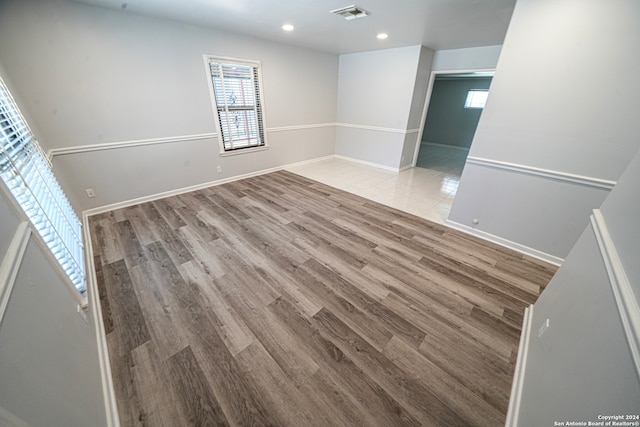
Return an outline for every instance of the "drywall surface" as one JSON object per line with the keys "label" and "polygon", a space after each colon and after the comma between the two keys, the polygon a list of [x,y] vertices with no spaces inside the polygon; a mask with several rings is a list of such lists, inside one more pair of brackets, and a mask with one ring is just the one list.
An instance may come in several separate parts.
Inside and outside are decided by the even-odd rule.
{"label": "drywall surface", "polygon": [[[253,164],[253,171],[332,154],[334,150],[333,128],[327,132],[326,125],[335,127],[337,102],[338,56],[291,47],[221,31],[67,1],[45,0],[36,2],[8,0],[0,3],[0,60],[39,131],[38,138],[47,151],[81,147],[71,154],[55,155],[53,161],[57,174],[79,210],[149,195],[159,190],[170,191],[183,184],[194,185],[244,173],[246,164]],[[264,117],[270,149],[253,154],[250,160],[235,161],[245,155],[220,157],[203,54],[262,61]],[[87,153],[90,148],[112,143],[158,142],[169,138],[175,147],[148,145],[143,151],[125,147]],[[114,178],[128,163],[137,168],[124,170],[124,176],[139,176],[139,180],[122,181]],[[92,186],[107,187],[88,200],[83,190]],[[215,172],[220,165],[223,173]]]}
{"label": "drywall surface", "polygon": [[337,110],[338,122],[343,123],[401,130],[406,130],[421,50],[421,46],[408,47],[341,55],[339,61],[338,104]]}
{"label": "drywall surface", "polygon": [[494,46],[489,46],[470,48],[443,50],[436,51],[433,61],[433,71],[466,70],[495,69],[497,65],[502,46],[496,45]]}
{"label": "drywall surface", "polygon": [[[405,151],[405,138],[412,129],[419,126],[428,84],[428,74],[432,64],[433,51],[422,46],[408,47],[342,55],[339,60],[339,70],[337,120],[339,125],[336,135],[335,153],[363,161],[397,169],[402,164],[410,163],[412,158],[402,158]],[[416,135],[406,139],[410,145],[415,146]]]}
{"label": "drywall surface", "polygon": [[[470,226],[474,218],[479,220],[478,229],[561,258],[565,257],[583,228],[573,226],[586,224],[591,211],[603,202],[605,195],[596,184],[572,183],[571,176],[585,177],[592,182],[617,180],[640,144],[636,122],[640,112],[633,88],[640,72],[640,56],[628,54],[640,50],[640,3],[632,0],[596,1],[518,0],[491,87],[491,91],[472,144],[468,162],[478,158],[509,165],[494,170],[489,178],[481,169],[493,166],[466,167],[448,220]],[[506,184],[518,174],[529,174],[540,183],[523,188]],[[499,197],[500,204],[470,202]],[[532,173],[532,169],[554,172],[552,177]],[[554,205],[547,204],[550,190],[559,202]],[[593,190],[587,196],[579,187],[585,185]],[[526,200],[530,209],[521,209],[521,200]],[[576,202],[575,191],[581,195]],[[615,74],[615,79],[603,78]],[[573,227],[573,233],[563,233]],[[547,242],[542,248],[539,242]]]}
{"label": "drywall surface", "polygon": [[618,181],[616,186],[600,208],[602,215],[612,239],[615,243],[616,248],[627,277],[637,299],[640,300],[640,264],[638,260],[640,252],[640,225],[638,221],[640,217],[640,150],[632,162]]}
{"label": "drywall surface", "polygon": [[[98,365],[96,339],[93,333],[94,327],[80,316],[74,298],[45,253],[44,245],[37,244],[37,236],[32,234],[18,272],[0,327],[0,407],[35,427],[42,426],[61,427],[91,425],[106,426],[106,418]],[[2,226],[0,237],[0,254],[5,260],[12,259],[15,254],[5,251],[14,236],[19,218],[5,196],[4,191],[0,191],[0,215]],[[14,229],[10,237],[4,230],[10,226]]]}
{"label": "drywall surface", "polygon": [[429,102],[429,107],[422,136],[422,141],[460,147],[469,148],[483,109],[473,108],[465,108],[465,102],[469,91],[475,89],[488,90],[491,82],[491,78],[458,78],[436,77]]}
{"label": "drywall surface", "polygon": [[[637,259],[640,248],[640,227],[637,220],[640,213],[640,150],[601,207],[601,218],[588,226],[557,273],[534,306],[533,335],[530,341],[517,426],[537,426],[569,421],[598,422],[601,415],[640,415],[640,373],[636,369],[629,342],[640,343],[639,330],[624,330],[622,318],[640,318],[638,309],[640,276]],[[620,270],[613,278],[608,274],[604,259],[618,261]],[[597,240],[594,227],[608,231],[610,239]],[[549,318],[549,328],[539,336],[539,327]],[[623,304],[624,308],[615,300],[614,288]],[[639,422],[639,419],[623,420],[618,421]]]}
{"label": "drywall surface", "polygon": [[[517,427],[534,427],[569,421],[599,422],[598,415],[638,414],[640,398],[640,386],[601,255],[598,249],[592,227],[589,225],[554,278],[535,305],[532,326],[532,333],[524,379],[524,384]],[[548,318],[550,326],[538,337],[539,329]]]}

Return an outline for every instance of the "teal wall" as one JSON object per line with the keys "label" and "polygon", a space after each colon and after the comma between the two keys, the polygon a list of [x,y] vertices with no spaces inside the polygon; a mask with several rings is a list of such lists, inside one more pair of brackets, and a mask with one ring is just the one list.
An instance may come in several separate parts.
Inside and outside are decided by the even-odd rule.
{"label": "teal wall", "polygon": [[482,110],[478,109],[465,109],[464,105],[468,91],[472,89],[488,89],[491,82],[491,77],[481,78],[467,78],[437,77],[434,83],[423,134],[422,141],[468,148],[471,144]]}

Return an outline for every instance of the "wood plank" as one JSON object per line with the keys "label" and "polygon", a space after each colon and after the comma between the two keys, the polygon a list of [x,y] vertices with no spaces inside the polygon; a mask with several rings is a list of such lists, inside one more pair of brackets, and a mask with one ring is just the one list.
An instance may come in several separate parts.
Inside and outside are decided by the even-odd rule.
{"label": "wood plank", "polygon": [[182,408],[182,412],[187,416],[186,420],[189,425],[206,426],[221,426],[230,425],[223,411],[204,378],[204,374],[190,347],[186,347],[168,359],[169,382],[175,389],[176,403]]}
{"label": "wood plank", "polygon": [[114,331],[118,331],[124,351],[128,352],[134,349],[138,346],[150,340],[150,334],[136,294],[134,290],[130,276],[124,260],[120,260],[103,267],[104,286],[107,290],[109,302],[110,311],[112,315]]}
{"label": "wood plank", "polygon": [[372,425],[499,425],[504,423],[525,305],[533,303],[557,268],[454,230],[285,171],[271,173],[96,215],[88,219],[99,293],[122,425],[170,426],[219,424],[223,425],[334,426]]}

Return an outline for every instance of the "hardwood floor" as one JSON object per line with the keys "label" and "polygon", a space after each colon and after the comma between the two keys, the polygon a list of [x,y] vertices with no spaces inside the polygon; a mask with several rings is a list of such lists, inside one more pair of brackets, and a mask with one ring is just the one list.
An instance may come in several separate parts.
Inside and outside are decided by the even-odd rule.
{"label": "hardwood floor", "polygon": [[505,421],[524,308],[534,302],[555,271],[555,267],[436,224],[290,173],[281,171],[90,217],[90,225],[99,291],[120,418],[122,426],[251,425],[298,426],[389,426],[412,425],[457,426],[499,426]]}

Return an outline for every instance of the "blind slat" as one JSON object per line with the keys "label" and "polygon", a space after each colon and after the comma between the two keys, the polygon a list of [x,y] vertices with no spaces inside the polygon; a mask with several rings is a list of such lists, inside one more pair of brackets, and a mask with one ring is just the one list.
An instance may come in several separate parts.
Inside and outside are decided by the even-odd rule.
{"label": "blind slat", "polygon": [[225,151],[265,145],[263,120],[259,79],[258,66],[239,63],[226,63],[212,58],[208,61],[211,74],[214,99],[220,132],[220,137]]}
{"label": "blind slat", "polygon": [[15,102],[1,78],[0,80],[0,175],[5,183],[51,251],[75,287],[82,292],[86,289],[83,258],[81,224],[53,173],[48,161]]}

